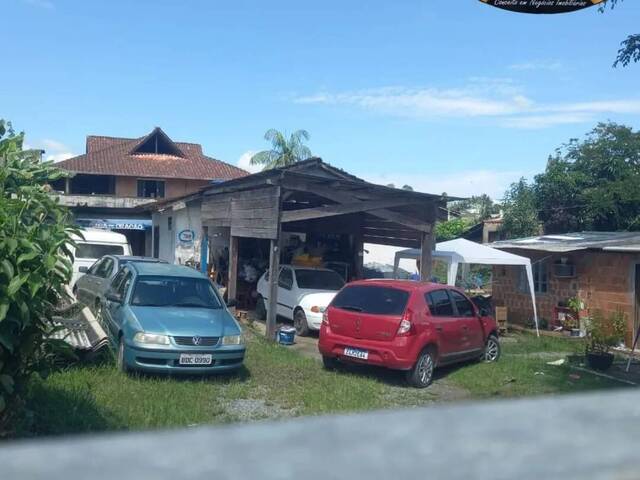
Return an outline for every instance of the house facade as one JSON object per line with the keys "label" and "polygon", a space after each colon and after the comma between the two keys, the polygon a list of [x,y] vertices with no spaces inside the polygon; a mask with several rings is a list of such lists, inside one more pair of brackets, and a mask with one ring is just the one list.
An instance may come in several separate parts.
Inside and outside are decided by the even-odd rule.
{"label": "house facade", "polygon": [[91,135],[86,138],[86,153],[55,164],[60,168],[72,173],[74,177],[57,181],[51,186],[62,204],[71,208],[79,226],[111,229],[126,235],[132,247],[133,253],[139,255],[152,255],[154,251],[153,233],[150,206],[158,201],[186,195],[213,184],[248,175],[245,171],[234,166],[205,155],[200,144],[173,141],[161,128],[157,127],[144,137],[132,138],[112,137]]}
{"label": "house facade", "polygon": [[[636,232],[581,232],[559,235],[551,235],[495,242],[491,246],[531,259],[538,316],[552,325],[570,298],[577,297],[583,301],[590,314],[599,311],[607,318],[618,311],[624,313],[628,323],[626,343],[630,344],[639,324],[640,310],[640,234]],[[521,267],[509,266],[494,266],[493,271],[493,282],[492,286],[494,305],[507,307],[509,322],[524,324],[530,323],[533,317],[532,307],[524,271]]]}

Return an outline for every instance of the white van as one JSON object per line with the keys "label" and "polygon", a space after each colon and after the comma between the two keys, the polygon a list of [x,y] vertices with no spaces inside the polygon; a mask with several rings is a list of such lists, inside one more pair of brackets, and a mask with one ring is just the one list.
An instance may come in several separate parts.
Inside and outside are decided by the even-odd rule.
{"label": "white van", "polygon": [[70,285],[73,288],[77,280],[100,258],[105,255],[131,255],[131,249],[126,237],[122,234],[106,230],[92,228],[82,229],[83,239],[74,235],[73,238],[77,245],[69,249],[74,253],[73,276]]}

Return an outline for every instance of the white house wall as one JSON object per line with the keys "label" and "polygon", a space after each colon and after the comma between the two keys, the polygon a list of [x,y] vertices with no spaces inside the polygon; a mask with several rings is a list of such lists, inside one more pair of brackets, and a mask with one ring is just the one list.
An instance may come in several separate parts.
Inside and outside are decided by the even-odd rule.
{"label": "white house wall", "polygon": [[[190,261],[200,262],[200,248],[202,237],[201,210],[201,205],[199,201],[195,201],[178,210],[168,209],[161,212],[155,212],[152,217],[154,228],[159,226],[159,258],[167,261],[171,263],[184,264]],[[180,241],[180,233],[191,230],[194,234],[194,242],[186,243]],[[171,223],[171,232],[169,229],[169,223]]]}

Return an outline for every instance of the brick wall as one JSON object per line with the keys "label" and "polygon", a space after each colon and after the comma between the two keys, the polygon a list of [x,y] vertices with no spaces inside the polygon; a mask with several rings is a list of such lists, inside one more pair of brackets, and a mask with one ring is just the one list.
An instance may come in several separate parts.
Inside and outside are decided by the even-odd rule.
{"label": "brick wall", "polygon": [[[640,256],[635,254],[594,251],[589,250],[557,254],[513,249],[512,253],[530,258],[532,262],[543,261],[548,265],[548,292],[535,294],[539,318],[552,320],[554,307],[560,302],[577,295],[585,302],[590,311],[599,310],[607,317],[620,308],[626,315],[628,324],[627,342],[631,343],[635,312],[635,265],[640,262]],[[508,266],[493,266],[493,297],[495,305],[508,307],[508,317],[510,322],[525,324],[534,317],[529,293],[524,293],[518,290],[519,271],[524,267]],[[576,265],[576,276],[572,278],[555,278],[552,264],[561,257],[568,257]]]}

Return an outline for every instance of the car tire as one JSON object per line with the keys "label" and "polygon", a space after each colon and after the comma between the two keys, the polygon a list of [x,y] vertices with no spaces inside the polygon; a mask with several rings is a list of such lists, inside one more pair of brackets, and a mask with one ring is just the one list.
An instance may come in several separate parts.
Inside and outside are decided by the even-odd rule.
{"label": "car tire", "polygon": [[485,345],[484,353],[482,359],[487,362],[495,362],[500,359],[501,351],[501,347],[498,338],[495,334],[490,334]]}
{"label": "car tire", "polygon": [[259,296],[256,303],[256,308],[255,310],[258,320],[266,320],[267,313],[265,304],[263,296]]}
{"label": "car tire", "polygon": [[294,314],[294,318],[293,321],[296,332],[296,334],[302,337],[309,335],[309,329],[305,313],[302,309],[298,309]]}
{"label": "car tire", "polygon": [[433,379],[433,375],[435,368],[435,357],[432,349],[428,348],[422,351],[418,357],[412,369],[407,372],[407,380],[409,384],[417,388],[425,388],[429,386]]}
{"label": "car tire", "polygon": [[334,357],[327,356],[323,355],[322,357],[322,361],[324,369],[329,370],[335,370],[338,368],[339,364],[338,360]]}
{"label": "car tire", "polygon": [[118,371],[126,374],[129,370],[126,364],[124,352],[125,346],[124,338],[121,336],[119,340],[118,348],[116,358],[116,364]]}

